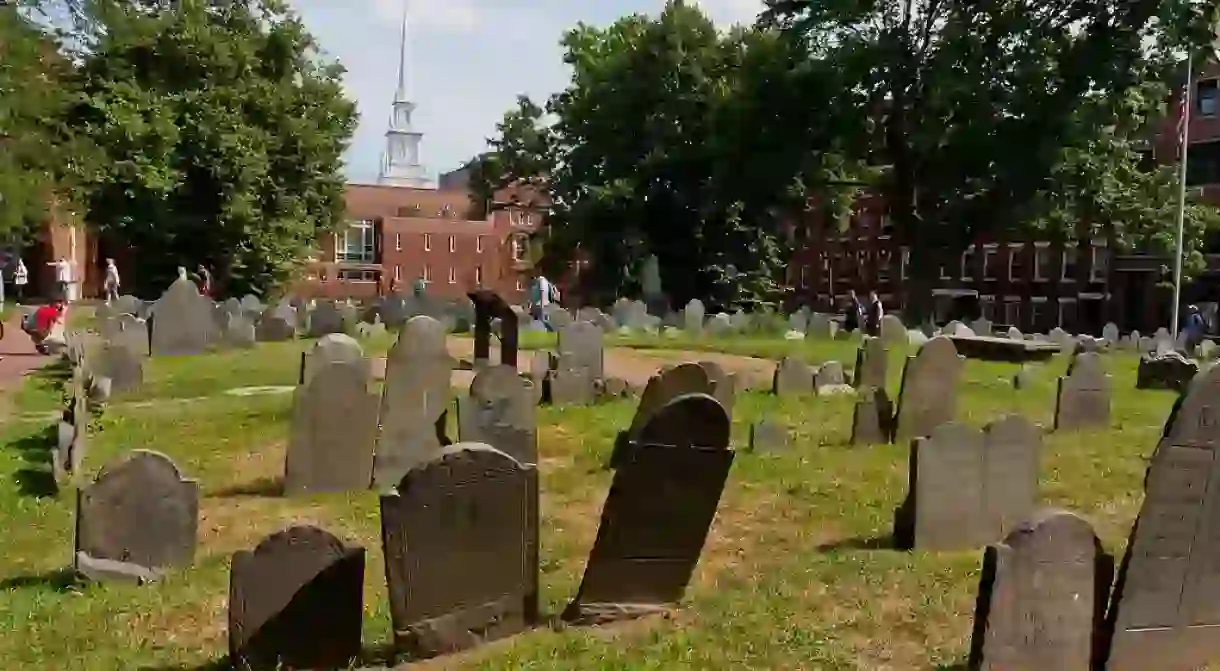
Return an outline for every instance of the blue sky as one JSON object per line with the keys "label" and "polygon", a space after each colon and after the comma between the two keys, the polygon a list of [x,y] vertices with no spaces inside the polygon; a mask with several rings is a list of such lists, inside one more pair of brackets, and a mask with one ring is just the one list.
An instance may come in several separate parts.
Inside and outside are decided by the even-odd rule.
{"label": "blue sky", "polygon": [[[410,4],[410,77],[412,94],[419,107],[415,115],[417,128],[424,132],[423,161],[434,175],[452,169],[484,149],[497,121],[522,92],[540,102],[565,86],[568,77],[558,42],[565,30],[581,22],[605,26],[621,16],[637,12],[656,13],[665,5],[662,0],[407,0]],[[354,181],[375,180],[391,101],[397,81],[398,48],[403,0],[290,0],[329,56],[338,59],[347,69],[345,83],[349,96],[357,102],[362,119],[347,157],[347,176]],[[719,24],[750,23],[762,7],[762,0],[698,0],[698,4]]]}

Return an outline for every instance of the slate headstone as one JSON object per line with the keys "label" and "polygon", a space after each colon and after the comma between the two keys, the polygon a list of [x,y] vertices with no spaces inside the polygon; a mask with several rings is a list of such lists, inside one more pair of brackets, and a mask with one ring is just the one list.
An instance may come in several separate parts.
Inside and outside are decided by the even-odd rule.
{"label": "slate headstone", "polygon": [[569,365],[564,367],[583,368],[588,370],[591,378],[597,380],[604,378],[604,350],[602,330],[593,323],[585,321],[578,321],[557,330],[557,348],[560,359]]}
{"label": "slate headstone", "polygon": [[333,300],[325,299],[318,301],[308,315],[308,333],[310,337],[319,338],[332,334],[340,334],[344,332],[344,320],[337,304]]}
{"label": "slate headstone", "polygon": [[1101,355],[1094,353],[1083,353],[1076,356],[1066,376],[1059,378],[1055,418],[1055,430],[1101,429],[1110,426],[1111,386]]}
{"label": "slate headstone", "polygon": [[964,360],[957,352],[951,340],[940,335],[928,341],[914,356],[908,357],[903,373],[895,429],[895,442],[904,443],[912,439],[930,435],[938,425],[954,420],[956,412],[957,388]]}
{"label": "slate headstone", "polygon": [[772,391],[777,396],[782,397],[813,394],[814,390],[814,370],[806,363],[794,357],[786,356],[777,364],[773,379]]}
{"label": "slate headstone", "polygon": [[285,460],[284,490],[289,496],[327,492],[358,491],[368,488],[372,478],[373,452],[378,420],[378,397],[369,391],[370,375],[365,360],[330,362],[315,370],[307,382],[295,389],[289,443]]}
{"label": "slate headstone", "polygon": [[534,466],[537,462],[537,407],[531,381],[521,377],[513,367],[497,365],[488,367],[475,374],[467,397],[459,399],[458,412],[459,440],[466,443],[481,443],[489,445],[512,457],[522,464]]}
{"label": "slate headstone", "polygon": [[260,342],[271,342],[291,340],[296,337],[297,323],[297,311],[289,302],[285,301],[263,312],[256,325],[256,339]]}
{"label": "slate headstone", "polygon": [[880,325],[880,336],[884,345],[888,347],[901,347],[907,345],[907,331],[900,318],[892,314],[887,314],[882,317]]}
{"label": "slate headstone", "polygon": [[151,351],[158,356],[174,356],[197,355],[204,353],[209,344],[216,341],[218,331],[213,315],[212,303],[208,298],[201,296],[196,285],[189,280],[180,279],[175,281],[156,303],[152,326]]}
{"label": "slate headstone", "polygon": [[750,424],[749,445],[751,451],[757,453],[774,453],[787,451],[791,443],[789,428],[784,424],[768,419],[764,419]]}
{"label": "slate headstone", "polygon": [[318,339],[308,353],[302,353],[302,362],[298,379],[299,384],[307,383],[316,372],[330,363],[342,362],[362,364],[371,378],[371,364],[364,356],[363,349],[358,341],[350,336],[340,333],[333,333]]}
{"label": "slate headstone", "polygon": [[683,313],[683,322],[682,327],[685,332],[692,335],[699,335],[703,332],[705,313],[705,308],[703,302],[697,299],[691,299],[684,308]]}
{"label": "slate headstone", "polygon": [[856,388],[872,387],[884,388],[886,384],[888,361],[885,342],[882,338],[866,337],[857,352],[853,383]]}
{"label": "slate headstone", "polygon": [[854,409],[850,441],[851,445],[867,445],[884,444],[890,442],[892,432],[893,416],[892,405],[884,388],[878,387],[864,387],[858,391]]}

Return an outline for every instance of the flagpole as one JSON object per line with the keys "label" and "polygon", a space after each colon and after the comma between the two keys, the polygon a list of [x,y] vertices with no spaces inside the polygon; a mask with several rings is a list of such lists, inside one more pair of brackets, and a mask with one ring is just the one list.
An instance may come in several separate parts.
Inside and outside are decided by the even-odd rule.
{"label": "flagpole", "polygon": [[1193,87],[1193,57],[1188,53],[1186,81],[1183,94],[1182,128],[1181,139],[1181,155],[1179,169],[1179,187],[1177,221],[1177,229],[1171,333],[1176,341],[1179,332],[1180,320],[1181,286],[1183,255],[1184,224],[1186,200],[1186,182],[1188,158],[1189,132]]}

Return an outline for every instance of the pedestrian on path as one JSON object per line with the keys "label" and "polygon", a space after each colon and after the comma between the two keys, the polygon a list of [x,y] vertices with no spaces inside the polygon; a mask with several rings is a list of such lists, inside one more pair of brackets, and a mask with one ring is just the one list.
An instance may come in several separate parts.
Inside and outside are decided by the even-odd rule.
{"label": "pedestrian on path", "polygon": [[28,270],[21,258],[17,258],[16,267],[14,274],[14,292],[19,305],[24,299],[25,288],[29,281]]}
{"label": "pedestrian on path", "polygon": [[56,298],[61,298],[66,301],[69,297],[69,287],[72,281],[72,273],[71,262],[67,259],[62,257],[55,261],[48,262],[47,265],[53,266],[55,270],[56,280]]}
{"label": "pedestrian on path", "polygon": [[107,258],[104,283],[105,301],[108,305],[118,298],[121,284],[119,272],[113,258]]}

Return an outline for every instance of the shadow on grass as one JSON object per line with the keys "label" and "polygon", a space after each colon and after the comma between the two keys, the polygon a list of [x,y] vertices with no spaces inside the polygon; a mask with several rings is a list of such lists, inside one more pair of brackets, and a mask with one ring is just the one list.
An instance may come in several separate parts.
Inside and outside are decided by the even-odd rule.
{"label": "shadow on grass", "polygon": [[930,671],[969,671],[970,667],[967,663],[962,662],[956,663],[940,665]]}
{"label": "shadow on grass", "polygon": [[284,487],[281,479],[277,477],[263,477],[252,481],[236,485],[210,493],[208,498],[227,498],[260,497],[274,498],[283,496]]}
{"label": "shadow on grass", "polygon": [[74,591],[83,584],[75,572],[69,568],[64,568],[33,575],[17,576],[0,580],[0,591],[35,588],[48,588],[58,592]]}
{"label": "shadow on grass", "polygon": [[53,448],[57,439],[57,425],[50,425],[41,430],[22,437],[10,443],[9,447],[20,453],[22,458],[28,465],[17,470],[13,476],[20,494],[27,497],[44,498],[55,496],[58,490],[51,466]]}
{"label": "shadow on grass", "polygon": [[[338,671],[357,670],[377,671],[388,670],[395,667],[395,663],[392,646],[385,645],[366,648],[357,659],[349,665]],[[193,665],[187,664],[167,666],[145,666],[139,667],[139,671],[254,671],[247,664],[235,665],[231,658],[227,656],[218,660]]]}
{"label": "shadow on grass", "polygon": [[845,551],[888,550],[895,550],[899,549],[892,535],[848,538],[818,546],[817,551],[824,553],[831,553]]}

